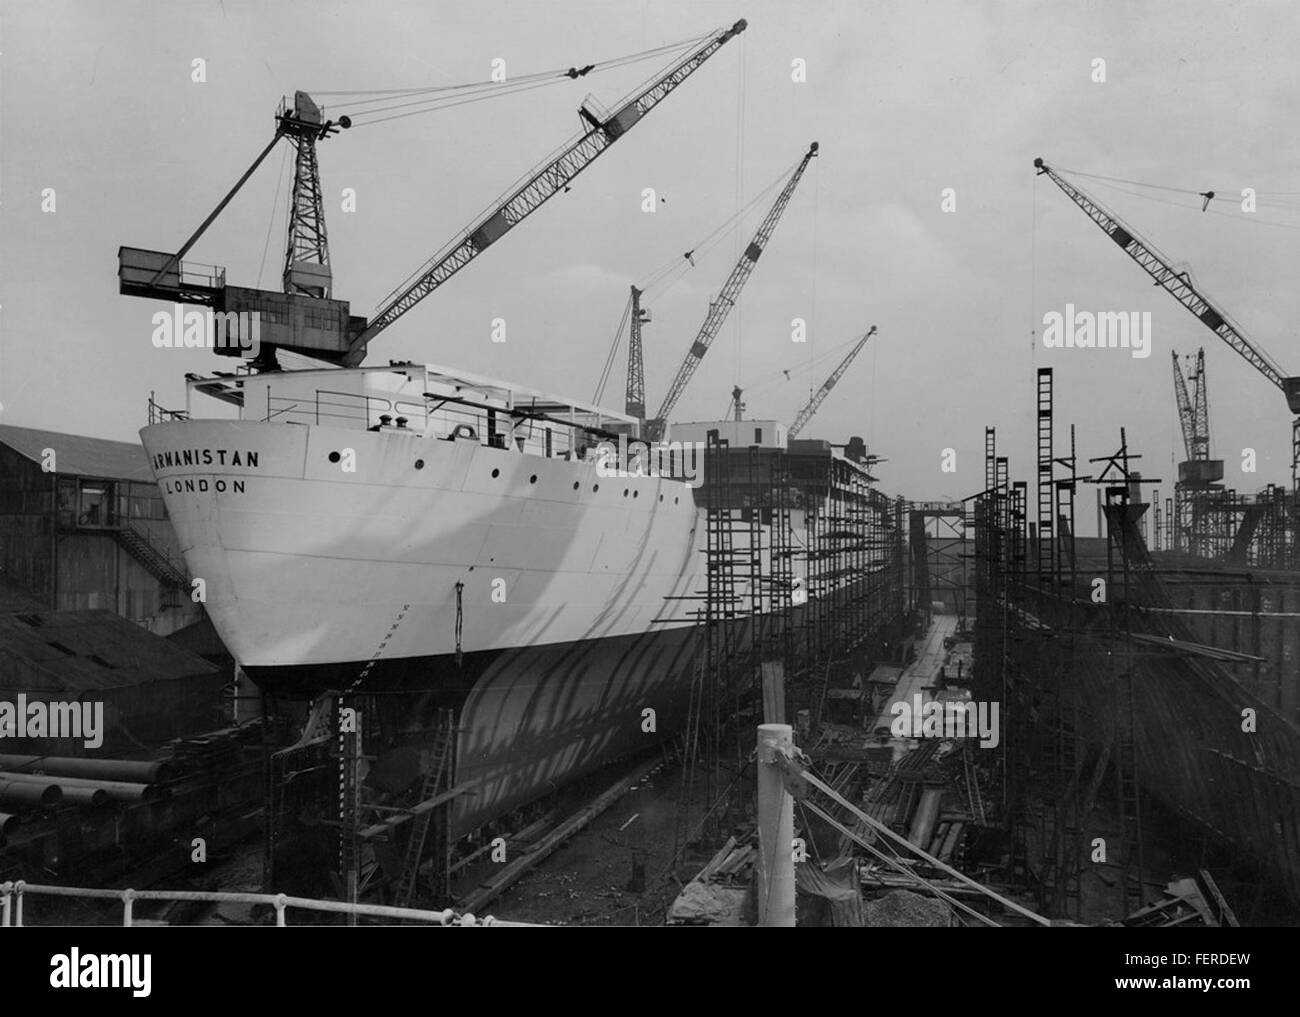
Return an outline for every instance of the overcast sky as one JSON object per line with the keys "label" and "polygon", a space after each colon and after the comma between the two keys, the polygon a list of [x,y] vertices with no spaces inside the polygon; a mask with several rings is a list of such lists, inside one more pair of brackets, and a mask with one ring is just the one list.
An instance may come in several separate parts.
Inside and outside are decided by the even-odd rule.
{"label": "overcast sky", "polygon": [[[232,367],[210,352],[154,349],[151,316],[165,304],[117,295],[118,245],[175,251],[272,136],[274,108],[285,93],[431,86],[486,80],[499,57],[511,76],[600,61],[691,38],[745,16],[749,27],[559,196],[377,339],[368,363],[399,359],[447,364],[584,399],[592,397],[631,284],[681,254],[778,178],[815,139],[822,145],[733,315],[677,408],[676,419],[718,418],[739,382],[752,417],[790,420],[836,362],[826,355],[874,323],[880,330],[804,434],[841,442],[858,433],[882,456],[882,488],[912,498],[962,497],[982,487],[983,426],[994,425],[1015,477],[1032,481],[1034,368],[1056,367],[1058,434],[1078,424],[1081,458],[1111,453],[1123,424],[1146,473],[1172,480],[1179,444],[1168,351],[1207,347],[1213,449],[1228,462],[1227,482],[1245,492],[1288,478],[1290,417],[1281,394],[1159,289],[1031,165],[1036,155],[1067,169],[1228,196],[1203,214],[1194,195],[1078,180],[1172,257],[1192,263],[1196,279],[1285,369],[1300,372],[1295,271],[1300,242],[1300,75],[1295,57],[1300,17],[1291,3],[742,2],[96,2],[4,1],[0,21],[0,422],[130,440],[144,423],[147,397],[183,406],[183,374]],[[364,315],[499,194],[579,128],[575,107],[589,91],[609,105],[660,66],[650,62],[520,94],[348,131],[319,145],[336,295]],[[289,168],[275,152],[187,258],[226,266],[230,283],[279,289]],[[673,287],[646,296],[654,318],[645,335],[648,400],[654,409],[741,248],[767,208],[762,204]],[[1045,313],[1071,304],[1092,311],[1151,311],[1153,354],[1141,360],[1122,350],[1046,350],[1033,337]],[[621,410],[624,362],[621,354],[603,402]],[[1240,473],[1242,447],[1259,451],[1259,473]],[[808,344],[790,341],[794,317],[808,321]],[[1256,214],[1239,210],[1244,187],[1260,195]],[[507,343],[489,341],[493,318],[506,319]],[[943,449],[956,449],[958,472],[940,472]],[[662,199],[653,215],[641,211],[647,186]],[[943,188],[956,190],[956,212],[941,211]],[[354,214],[339,208],[347,187],[358,195]],[[792,60],[806,61],[806,82],[792,82]],[[206,82],[191,81],[194,59],[206,61]],[[41,211],[44,188],[56,192],[55,212]],[[1105,82],[1093,82],[1095,59],[1105,60]]]}

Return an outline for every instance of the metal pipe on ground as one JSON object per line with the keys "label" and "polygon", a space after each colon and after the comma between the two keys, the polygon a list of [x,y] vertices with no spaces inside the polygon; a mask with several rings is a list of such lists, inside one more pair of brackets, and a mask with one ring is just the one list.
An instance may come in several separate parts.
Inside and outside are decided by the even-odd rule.
{"label": "metal pipe on ground", "polygon": [[62,803],[67,804],[84,805],[96,808],[101,808],[109,804],[112,800],[107,792],[97,787],[69,787],[61,785],[63,794]]}
{"label": "metal pipe on ground", "polygon": [[0,780],[0,805],[19,805],[39,807],[52,807],[60,802],[63,796],[62,788],[57,784],[41,784],[15,779]]}
{"label": "metal pipe on ground", "polygon": [[103,760],[71,757],[31,756],[0,754],[0,770],[25,774],[38,772],[50,776],[63,776],[94,780],[152,784],[170,779],[174,771],[173,763],[165,760],[137,761],[107,759]]}
{"label": "metal pipe on ground", "polygon": [[20,818],[16,815],[0,812],[0,838],[2,838],[15,831],[20,823]]}
{"label": "metal pipe on ground", "polygon": [[145,802],[152,801],[159,797],[160,793],[156,786],[147,784],[112,781],[89,780],[79,778],[46,776],[48,775],[0,773],[0,780],[19,780],[35,784],[51,785],[61,787],[66,795],[73,789],[80,788],[103,791],[112,801],[127,802]]}
{"label": "metal pipe on ground", "polygon": [[934,788],[926,788],[923,792],[907,839],[913,844],[924,849],[932,835],[939,811],[942,789]]}

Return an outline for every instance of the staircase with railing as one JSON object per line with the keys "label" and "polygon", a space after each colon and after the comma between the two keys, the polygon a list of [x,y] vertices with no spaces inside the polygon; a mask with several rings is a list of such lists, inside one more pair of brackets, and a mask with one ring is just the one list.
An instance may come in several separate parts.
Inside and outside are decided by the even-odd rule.
{"label": "staircase with railing", "polygon": [[187,589],[190,585],[190,579],[165,552],[156,546],[146,535],[128,524],[111,529],[113,539],[164,586],[173,589]]}

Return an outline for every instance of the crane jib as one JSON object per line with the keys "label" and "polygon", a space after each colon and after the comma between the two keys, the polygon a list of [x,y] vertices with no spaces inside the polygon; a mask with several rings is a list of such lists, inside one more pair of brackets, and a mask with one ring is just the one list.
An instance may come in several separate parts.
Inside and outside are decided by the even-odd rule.
{"label": "crane jib", "polygon": [[767,241],[771,237],[811,159],[818,155],[819,143],[814,141],[788,180],[726,281],[718,300],[712,303],[705,321],[673,380],[656,416],[649,422],[648,435],[653,440],[660,440],[666,431],[668,418],[693,375],[701,359],[720,330],[750,275]]}
{"label": "crane jib", "polygon": [[1261,351],[1254,346],[1230,320],[1193,286],[1188,274],[1176,271],[1162,256],[1125,226],[1116,217],[1089,195],[1065,180],[1041,159],[1037,158],[1033,161],[1040,175],[1046,175],[1100,228],[1157,283],[1272,383],[1282,389],[1292,414],[1300,415],[1300,377],[1288,377]]}
{"label": "crane jib", "polygon": [[551,197],[566,190],[568,184],[612,143],[618,140],[727,42],[747,28],[747,22],[741,19],[730,28],[717,33],[620,106],[613,115],[600,116],[584,104],[578,113],[591,129],[568,145],[559,156],[549,159],[487,217],[469,228],[461,239],[424,267],[417,278],[388,300],[384,307],[350,340],[349,355],[353,360],[363,355],[368,342],[480,253],[489,247]]}

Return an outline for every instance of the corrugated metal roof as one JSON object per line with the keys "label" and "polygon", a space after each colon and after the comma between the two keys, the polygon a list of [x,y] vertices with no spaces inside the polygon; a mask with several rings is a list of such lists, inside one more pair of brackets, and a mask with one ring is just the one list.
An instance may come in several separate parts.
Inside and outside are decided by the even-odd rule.
{"label": "corrugated metal roof", "polygon": [[218,670],[200,657],[107,610],[0,613],[0,691],[24,691],[79,692],[119,688],[214,673]]}
{"label": "corrugated metal roof", "polygon": [[56,469],[59,474],[111,479],[124,479],[153,483],[154,478],[149,467],[147,455],[140,444],[5,425],[0,425],[0,443],[38,464],[42,462],[45,448],[55,449],[56,455]]}

